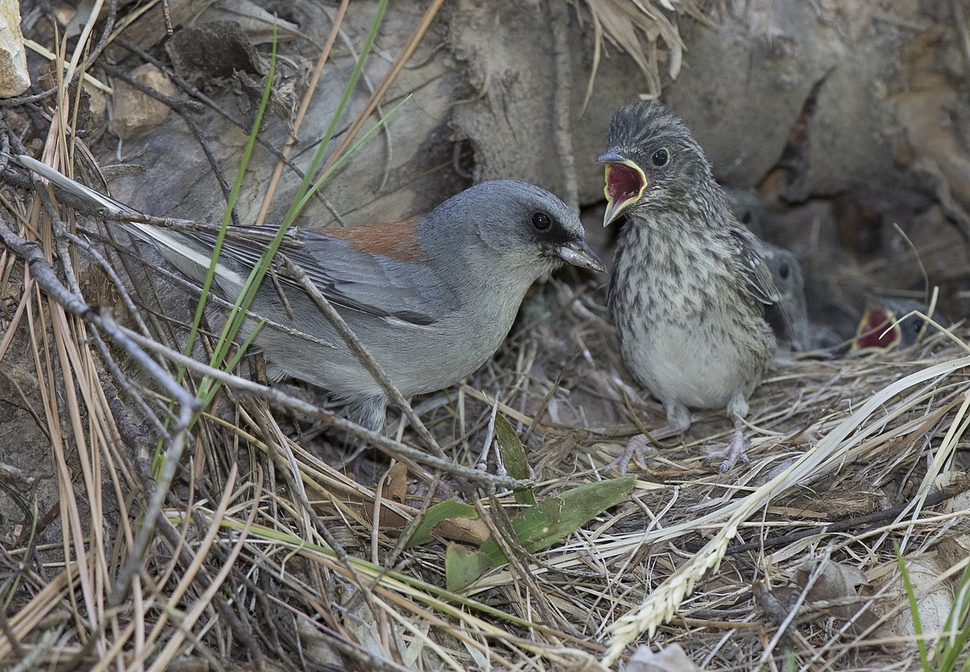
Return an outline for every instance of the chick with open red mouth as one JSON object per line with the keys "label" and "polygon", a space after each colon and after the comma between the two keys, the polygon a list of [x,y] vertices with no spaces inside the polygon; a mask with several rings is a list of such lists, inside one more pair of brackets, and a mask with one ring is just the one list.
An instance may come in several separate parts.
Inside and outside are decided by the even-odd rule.
{"label": "chick with open red mouth", "polygon": [[[682,122],[662,105],[645,101],[619,109],[610,123],[609,148],[598,160],[605,164],[606,225],[626,218],[620,232],[607,300],[619,333],[623,358],[634,377],[664,405],[668,424],[650,435],[657,439],[686,431],[692,422],[690,409],[725,408],[736,429],[727,447],[711,454],[723,459],[722,471],[744,458],[743,418],[749,413],[748,399],[761,380],[774,354],[775,338],[765,318],[765,306],[780,300],[760,241],[735,219],[723,191],[714,179],[704,153]],[[622,455],[610,465],[624,472],[632,458],[641,454],[649,441],[642,436],[633,438]]]}

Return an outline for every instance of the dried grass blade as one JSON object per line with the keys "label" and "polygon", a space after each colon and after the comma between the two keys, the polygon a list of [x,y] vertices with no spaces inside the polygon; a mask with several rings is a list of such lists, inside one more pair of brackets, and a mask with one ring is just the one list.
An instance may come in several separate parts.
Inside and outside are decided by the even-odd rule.
{"label": "dried grass blade", "polygon": [[715,523],[730,515],[717,534],[687,563],[679,568],[662,584],[651,592],[639,607],[614,622],[608,629],[611,634],[608,650],[602,661],[606,665],[612,665],[629,645],[645,633],[652,637],[658,625],[672,617],[685,597],[691,593],[695,584],[711,569],[716,569],[725,555],[729,542],[736,534],[739,526],[756,511],[766,506],[778,495],[813,475],[817,469],[830,467],[839,463],[850,449],[884,425],[881,418],[867,427],[861,425],[894,397],[912,387],[931,380],[942,379],[970,365],[970,357],[963,357],[926,368],[891,384],[876,394],[841,423],[790,467],[743,499],[732,503],[715,513],[685,523],[693,529]]}

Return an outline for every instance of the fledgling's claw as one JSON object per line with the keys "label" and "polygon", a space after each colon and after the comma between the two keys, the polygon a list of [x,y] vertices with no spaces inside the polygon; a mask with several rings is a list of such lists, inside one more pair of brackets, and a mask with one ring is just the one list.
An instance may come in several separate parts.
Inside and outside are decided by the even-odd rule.
{"label": "fledgling's claw", "polygon": [[724,473],[730,470],[740,460],[747,465],[750,461],[746,453],[747,443],[743,433],[743,424],[740,417],[735,415],[733,419],[735,428],[731,438],[725,448],[709,450],[707,459],[712,461],[721,459],[722,461],[718,468],[719,473]]}
{"label": "fledgling's claw", "polygon": [[627,470],[631,461],[633,461],[642,469],[648,469],[647,460],[654,455],[657,451],[656,447],[652,445],[645,435],[640,434],[631,438],[628,442],[623,452],[616,458],[603,467],[602,473],[607,474],[615,467],[621,475],[626,475]]}

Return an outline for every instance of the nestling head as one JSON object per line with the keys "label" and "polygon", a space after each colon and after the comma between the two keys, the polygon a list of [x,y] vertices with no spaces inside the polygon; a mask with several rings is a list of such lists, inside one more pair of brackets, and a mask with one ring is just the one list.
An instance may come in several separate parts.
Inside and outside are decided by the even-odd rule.
{"label": "nestling head", "polygon": [[683,207],[692,200],[692,191],[714,183],[711,168],[702,150],[681,120],[663,105],[653,102],[638,102],[617,110],[611,120],[608,149],[597,161],[606,164],[606,181],[604,193],[609,200],[603,226],[609,225],[623,213],[635,210],[675,210]]}

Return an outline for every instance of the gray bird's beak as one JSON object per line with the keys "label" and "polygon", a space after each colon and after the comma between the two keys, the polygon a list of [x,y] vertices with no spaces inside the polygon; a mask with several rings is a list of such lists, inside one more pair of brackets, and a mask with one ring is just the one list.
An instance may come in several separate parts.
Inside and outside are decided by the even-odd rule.
{"label": "gray bird's beak", "polygon": [[604,272],[606,268],[585,240],[562,244],[549,249],[549,253],[559,257],[568,263],[578,267],[587,269],[598,272]]}
{"label": "gray bird's beak", "polygon": [[607,226],[617,219],[623,211],[640,199],[647,187],[647,179],[641,168],[634,162],[624,158],[619,152],[612,150],[599,157],[597,163],[606,163],[605,170],[605,182],[604,193],[608,200],[607,208],[604,217],[604,226]]}

